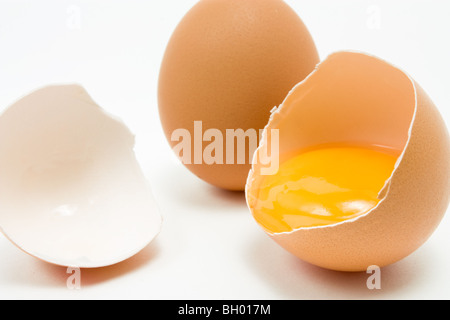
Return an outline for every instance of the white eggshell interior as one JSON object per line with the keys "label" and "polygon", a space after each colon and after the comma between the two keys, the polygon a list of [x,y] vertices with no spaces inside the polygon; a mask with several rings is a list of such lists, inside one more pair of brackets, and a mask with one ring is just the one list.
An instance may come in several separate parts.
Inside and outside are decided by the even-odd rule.
{"label": "white eggshell interior", "polygon": [[160,231],[161,217],[149,186],[134,155],[134,137],[123,123],[111,117],[95,104],[83,88],[76,86],[53,86],[36,91],[14,104],[0,116],[0,227],[4,234],[21,249],[38,258],[58,265],[89,268],[106,266],[125,260],[142,250]]}

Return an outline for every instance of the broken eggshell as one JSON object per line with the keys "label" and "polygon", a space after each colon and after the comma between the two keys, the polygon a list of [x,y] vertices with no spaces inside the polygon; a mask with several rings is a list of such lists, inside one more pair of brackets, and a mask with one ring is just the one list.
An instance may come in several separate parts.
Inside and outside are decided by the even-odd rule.
{"label": "broken eggshell", "polygon": [[338,52],[331,55],[318,66],[315,71],[293,89],[280,107],[274,110],[264,132],[262,141],[254,155],[253,166],[248,178],[246,189],[247,203],[257,222],[258,218],[255,209],[263,176],[264,163],[258,160],[266,155],[272,139],[272,131],[279,132],[279,154],[275,155],[281,164],[303,150],[316,146],[342,143],[359,146],[384,146],[400,152],[395,169],[379,194],[380,203],[369,212],[356,218],[330,225],[315,227],[303,227],[287,232],[276,233],[266,230],[270,237],[288,251],[305,261],[324,268],[342,271],[364,271],[371,265],[382,267],[399,261],[418,249],[429,238],[440,223],[448,207],[450,196],[450,137],[444,122],[437,108],[422,88],[404,72],[382,60],[364,53],[352,52]]}
{"label": "broken eggshell", "polygon": [[103,267],[120,262],[136,254],[149,244],[160,231],[162,220],[149,186],[139,166],[134,153],[134,137],[124,124],[109,115],[96,105],[83,88],[75,85],[47,87],[30,94],[8,108],[0,117],[0,227],[2,232],[18,247],[27,253],[40,259],[58,265],[85,268]]}

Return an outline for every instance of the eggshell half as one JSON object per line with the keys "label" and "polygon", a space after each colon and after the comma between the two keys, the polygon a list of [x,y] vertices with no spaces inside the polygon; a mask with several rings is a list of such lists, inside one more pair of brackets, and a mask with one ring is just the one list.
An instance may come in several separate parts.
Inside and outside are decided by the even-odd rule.
{"label": "eggshell half", "polygon": [[83,88],[75,85],[47,87],[30,94],[8,108],[0,117],[0,229],[16,246],[33,256],[51,263],[64,266],[93,268],[115,264],[132,256],[145,247],[159,232],[161,225],[161,217],[148,184],[133,153],[134,137],[123,123],[109,115],[96,105]]}
{"label": "eggshell half", "polygon": [[258,186],[262,181],[261,169],[265,167],[258,159],[268,152],[267,148],[271,142],[273,129],[279,130],[279,159],[280,163],[305,148],[330,143],[347,143],[357,145],[380,145],[402,151],[395,169],[379,196],[381,200],[375,208],[363,216],[336,224],[320,227],[300,228],[286,233],[273,233],[266,231],[277,243],[301,259],[321,267],[343,271],[365,271],[371,265],[382,267],[403,259],[422,245],[436,229],[448,208],[450,192],[450,141],[448,131],[438,110],[422,88],[401,70],[373,56],[355,52],[338,52],[325,59],[310,76],[293,89],[279,108],[274,111],[265,131],[263,140],[254,156],[253,166],[248,178],[246,190],[247,202],[251,212],[258,195]]}

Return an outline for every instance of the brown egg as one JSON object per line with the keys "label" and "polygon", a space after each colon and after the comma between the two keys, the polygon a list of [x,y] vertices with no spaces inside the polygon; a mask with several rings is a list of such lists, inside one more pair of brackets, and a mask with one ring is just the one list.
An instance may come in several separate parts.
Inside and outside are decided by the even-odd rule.
{"label": "brown egg", "polygon": [[[450,191],[450,139],[442,117],[423,89],[405,73],[380,59],[362,53],[340,52],[327,57],[309,77],[294,88],[279,108],[274,111],[265,131],[265,137],[255,154],[253,166],[248,179],[246,194],[249,207],[255,219],[276,242],[299,258],[321,267],[343,271],[363,271],[373,264],[382,267],[403,259],[421,246],[437,228],[448,207]],[[306,150],[328,145],[381,146],[397,151],[395,165],[388,176],[383,187],[378,190],[378,203],[366,212],[337,222],[322,212],[321,218],[329,222],[310,226],[298,225],[294,228],[284,225],[276,230],[268,223],[266,219],[283,220],[277,222],[282,223],[294,218],[281,212],[268,218],[260,210],[266,176],[262,175],[263,166],[259,158],[268,152],[267,145],[279,136],[279,154],[271,155],[273,161],[279,161],[281,169],[283,163]],[[298,198],[290,206],[302,207],[302,200]],[[337,166],[337,158],[328,158],[331,164]],[[355,173],[347,172],[347,180],[352,180]],[[284,196],[279,192],[278,200]],[[324,186],[325,177],[320,181]],[[285,191],[290,187],[285,183]]]}
{"label": "brown egg", "polygon": [[[317,50],[307,29],[296,13],[282,0],[202,0],[190,10],[177,27],[167,47],[160,71],[159,88],[159,110],[161,120],[167,139],[188,168],[199,177],[210,184],[229,190],[244,190],[252,155],[257,146],[258,139],[252,148],[250,140],[263,129],[269,118],[271,109],[279,105],[292,87],[307,76],[319,61]],[[242,129],[241,133],[248,133],[246,142],[244,134],[237,138],[231,133],[238,129]],[[243,147],[239,146],[240,141],[247,144]]]}

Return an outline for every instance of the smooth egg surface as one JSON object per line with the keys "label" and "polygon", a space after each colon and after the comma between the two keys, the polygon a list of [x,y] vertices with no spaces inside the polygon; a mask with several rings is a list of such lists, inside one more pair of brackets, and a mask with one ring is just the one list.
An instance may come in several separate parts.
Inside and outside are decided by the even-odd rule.
{"label": "smooth egg surface", "polygon": [[[303,80],[315,67],[319,60],[319,56],[311,36],[301,19],[283,0],[201,0],[189,11],[176,28],[168,44],[160,70],[159,85],[159,112],[162,125],[168,141],[187,168],[204,181],[221,188],[232,190],[244,190],[247,176],[251,166],[251,158],[257,146],[260,132],[268,122],[271,109],[279,105],[295,84]],[[186,145],[181,152],[180,144]]]}

